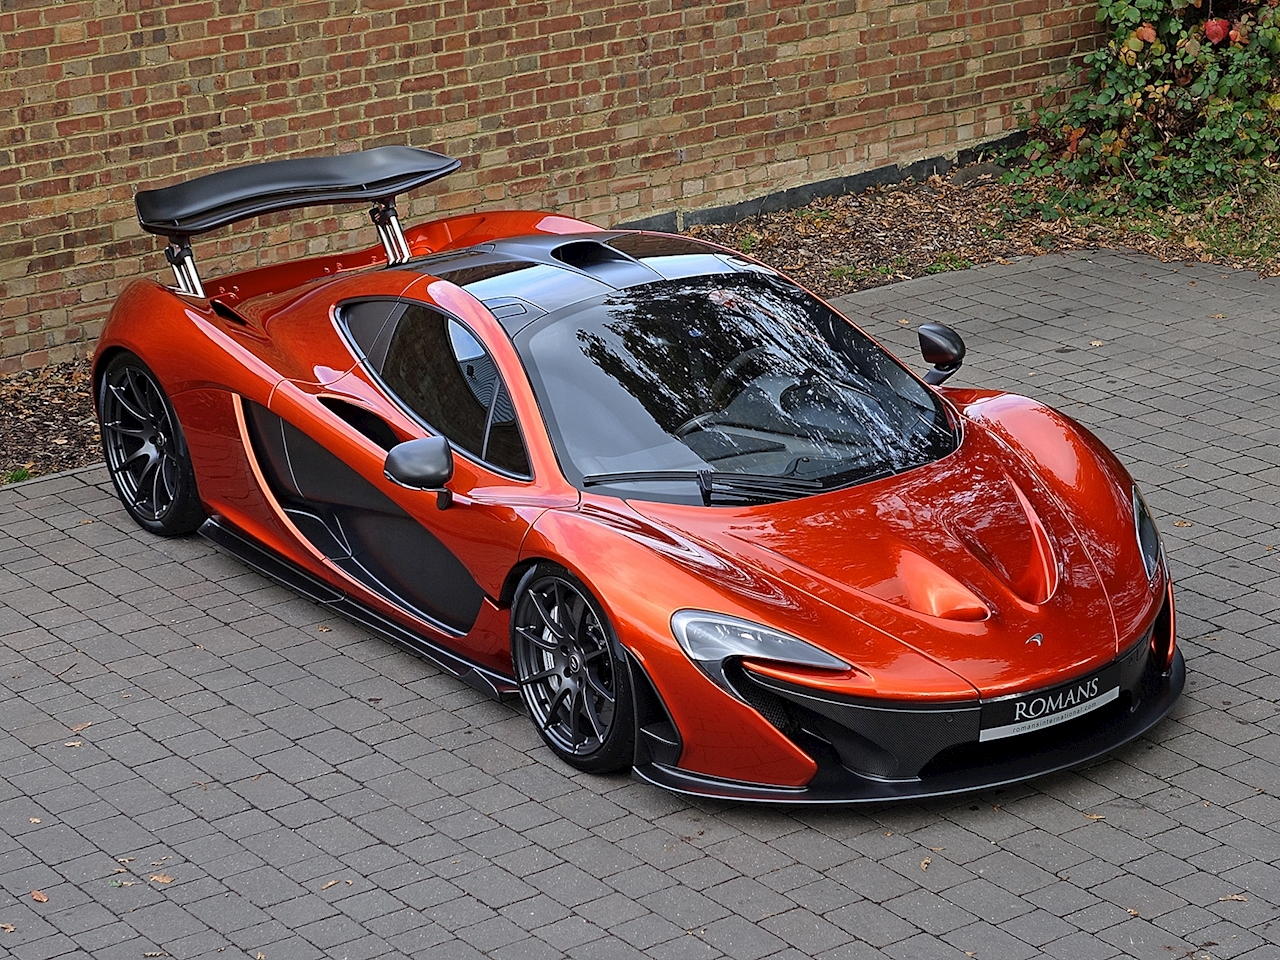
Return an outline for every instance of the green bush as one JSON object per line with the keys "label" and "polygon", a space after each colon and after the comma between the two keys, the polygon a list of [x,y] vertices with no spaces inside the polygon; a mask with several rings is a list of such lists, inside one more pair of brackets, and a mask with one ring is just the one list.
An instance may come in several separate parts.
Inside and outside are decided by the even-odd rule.
{"label": "green bush", "polygon": [[1111,206],[1121,199],[1146,205],[1177,202],[1234,191],[1251,192],[1271,171],[1280,135],[1280,23],[1279,0],[1218,0],[1155,0],[1100,0],[1098,18],[1111,26],[1111,39],[1084,58],[1084,89],[1074,94],[1063,109],[1046,109],[1031,121],[1029,136],[1018,151],[1026,163],[1024,175],[1060,173],[1081,185],[1103,185],[1112,200],[1091,199],[1089,206]]}

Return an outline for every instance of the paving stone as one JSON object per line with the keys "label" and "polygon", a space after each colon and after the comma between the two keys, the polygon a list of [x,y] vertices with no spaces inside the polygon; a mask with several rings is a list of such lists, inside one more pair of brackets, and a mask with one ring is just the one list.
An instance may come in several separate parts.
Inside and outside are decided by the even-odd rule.
{"label": "paving stone", "polygon": [[[954,323],[970,344],[959,387],[1003,386],[1058,406],[1113,443],[1156,511],[1175,576],[1189,685],[1171,718],[1111,757],[1018,787],[947,800],[863,809],[775,810],[687,800],[620,777],[589,777],[553,762],[522,715],[256,574],[198,538],[158,540],[136,529],[119,508],[102,467],[0,488],[0,887],[11,899],[1,909],[0,957],[134,959],[150,950],[213,960],[238,951],[280,960],[328,957],[588,958],[842,960],[1044,956],[1071,959],[1188,955],[1274,960],[1280,930],[1280,498],[1280,401],[1271,383],[1280,283],[1205,264],[1164,264],[1126,251],[1093,251],[1021,260],[868,290],[839,300],[919,370],[916,329],[927,318]],[[32,888],[50,893],[48,905],[29,900]],[[1220,311],[1233,323],[1205,326]]]}

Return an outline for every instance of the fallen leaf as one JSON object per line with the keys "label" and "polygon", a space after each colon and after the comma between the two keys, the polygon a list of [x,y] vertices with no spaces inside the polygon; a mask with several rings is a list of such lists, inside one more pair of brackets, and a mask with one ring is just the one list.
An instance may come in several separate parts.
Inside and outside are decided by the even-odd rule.
{"label": "fallen leaf", "polygon": [[172,876],[162,873],[158,873],[150,875],[149,879],[154,882],[161,884],[168,884],[173,882],[175,878]]}
{"label": "fallen leaf", "polygon": [[1218,898],[1219,902],[1231,901],[1248,902],[1248,897],[1242,894],[1235,894],[1226,896]]}
{"label": "fallen leaf", "polygon": [[118,857],[116,859],[118,863],[129,863],[133,862],[137,858],[133,857]]}
{"label": "fallen leaf", "polygon": [[317,629],[320,632],[331,632],[331,628],[325,625],[319,625]]}
{"label": "fallen leaf", "polygon": [[117,887],[125,887],[135,885],[137,881],[124,881],[116,879],[108,880],[110,886]]}
{"label": "fallen leaf", "polygon": [[128,873],[127,868],[122,867],[114,868],[112,872],[118,874],[124,873]]}
{"label": "fallen leaf", "polygon": [[256,953],[255,960],[266,960],[265,954],[260,951]]}
{"label": "fallen leaf", "polygon": [[142,954],[143,958],[159,958],[172,956],[169,953],[161,951],[149,951]]}
{"label": "fallen leaf", "polygon": [[164,864],[168,859],[171,859],[171,856],[166,856],[161,858],[150,863],[151,866],[160,866]]}
{"label": "fallen leaf", "polygon": [[348,886],[353,885],[354,881],[349,879],[345,881]]}
{"label": "fallen leaf", "polygon": [[1092,340],[1089,345],[1096,347],[1104,345],[1104,341],[1098,340]]}
{"label": "fallen leaf", "polygon": [[920,866],[923,872],[927,870],[932,861],[932,858],[926,857],[921,861]]}
{"label": "fallen leaf", "polygon": [[83,745],[83,741],[75,740],[77,741],[69,741],[64,743],[64,747],[72,748],[79,747]]}
{"label": "fallen leaf", "polygon": [[1216,319],[1225,319],[1225,315],[1220,313],[1212,315],[1211,314],[1211,318]]}
{"label": "fallen leaf", "polygon": [[899,325],[909,325],[910,321],[906,318],[902,318],[897,321]]}
{"label": "fallen leaf", "polygon": [[1106,819],[1105,815],[1087,813],[1083,815],[1088,819],[1096,821],[1102,820]]}
{"label": "fallen leaf", "polygon": [[331,888],[334,886],[338,885],[340,881],[336,879],[329,881],[322,886],[321,890],[323,891]]}
{"label": "fallen leaf", "polygon": [[937,846],[939,847],[930,847],[929,849],[933,852],[940,852],[945,850],[945,847]]}
{"label": "fallen leaf", "polygon": [[1176,520],[1173,524],[1175,527],[1186,528],[1194,526],[1193,522],[1182,520]]}
{"label": "fallen leaf", "polygon": [[1139,911],[1134,908],[1127,908],[1127,912],[1134,917],[1139,917]]}
{"label": "fallen leaf", "polygon": [[38,824],[42,823],[41,818],[35,817],[29,817],[29,824]]}
{"label": "fallen leaf", "polygon": [[46,903],[49,899],[48,895],[39,890],[33,890],[30,895],[32,900],[39,903]]}
{"label": "fallen leaf", "polygon": [[15,932],[16,928],[15,925],[8,923],[0,923],[0,931],[4,932],[9,933]]}
{"label": "fallen leaf", "polygon": [[70,730],[74,733],[78,733],[92,726],[92,722],[85,722],[71,727]]}

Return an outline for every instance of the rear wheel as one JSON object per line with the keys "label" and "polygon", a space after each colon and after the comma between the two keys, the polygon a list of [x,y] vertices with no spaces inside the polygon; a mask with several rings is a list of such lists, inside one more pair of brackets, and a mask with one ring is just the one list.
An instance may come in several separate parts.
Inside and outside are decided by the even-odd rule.
{"label": "rear wheel", "polygon": [[98,387],[98,409],[103,449],[109,473],[125,509],[138,524],[150,532],[167,536],[184,535],[197,529],[205,517],[197,492],[195,478],[186,443],[175,413],[153,374],[138,357],[125,351],[114,356],[106,366]]}
{"label": "rear wheel", "polygon": [[512,608],[511,637],[513,661],[521,697],[541,737],[562,760],[581,770],[598,774],[629,768],[634,756],[634,704],[628,663],[614,636],[602,607],[581,582],[560,567],[544,563],[530,570],[518,584]]}

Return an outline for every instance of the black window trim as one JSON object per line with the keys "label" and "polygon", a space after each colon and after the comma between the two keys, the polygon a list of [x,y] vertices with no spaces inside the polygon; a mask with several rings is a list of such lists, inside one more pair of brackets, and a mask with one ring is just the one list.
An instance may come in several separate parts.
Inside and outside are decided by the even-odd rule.
{"label": "black window trim", "polygon": [[531,468],[529,474],[519,474],[503,469],[484,458],[489,442],[490,429],[498,396],[503,391],[512,397],[499,368],[494,364],[501,389],[495,389],[486,413],[484,433],[484,450],[478,454],[463,447],[439,429],[430,424],[398,396],[373,368],[367,357],[347,329],[341,312],[352,304],[373,302],[408,303],[417,304],[435,311],[447,319],[457,323],[472,336],[492,360],[493,354],[484,340],[463,320],[436,304],[416,299],[384,294],[344,298],[333,305],[331,319],[336,330],[361,367],[366,371],[372,381],[395,406],[429,434],[444,437],[454,452],[491,474],[507,479],[531,483],[535,482],[532,459],[528,455],[529,447],[518,413],[514,421]]}

